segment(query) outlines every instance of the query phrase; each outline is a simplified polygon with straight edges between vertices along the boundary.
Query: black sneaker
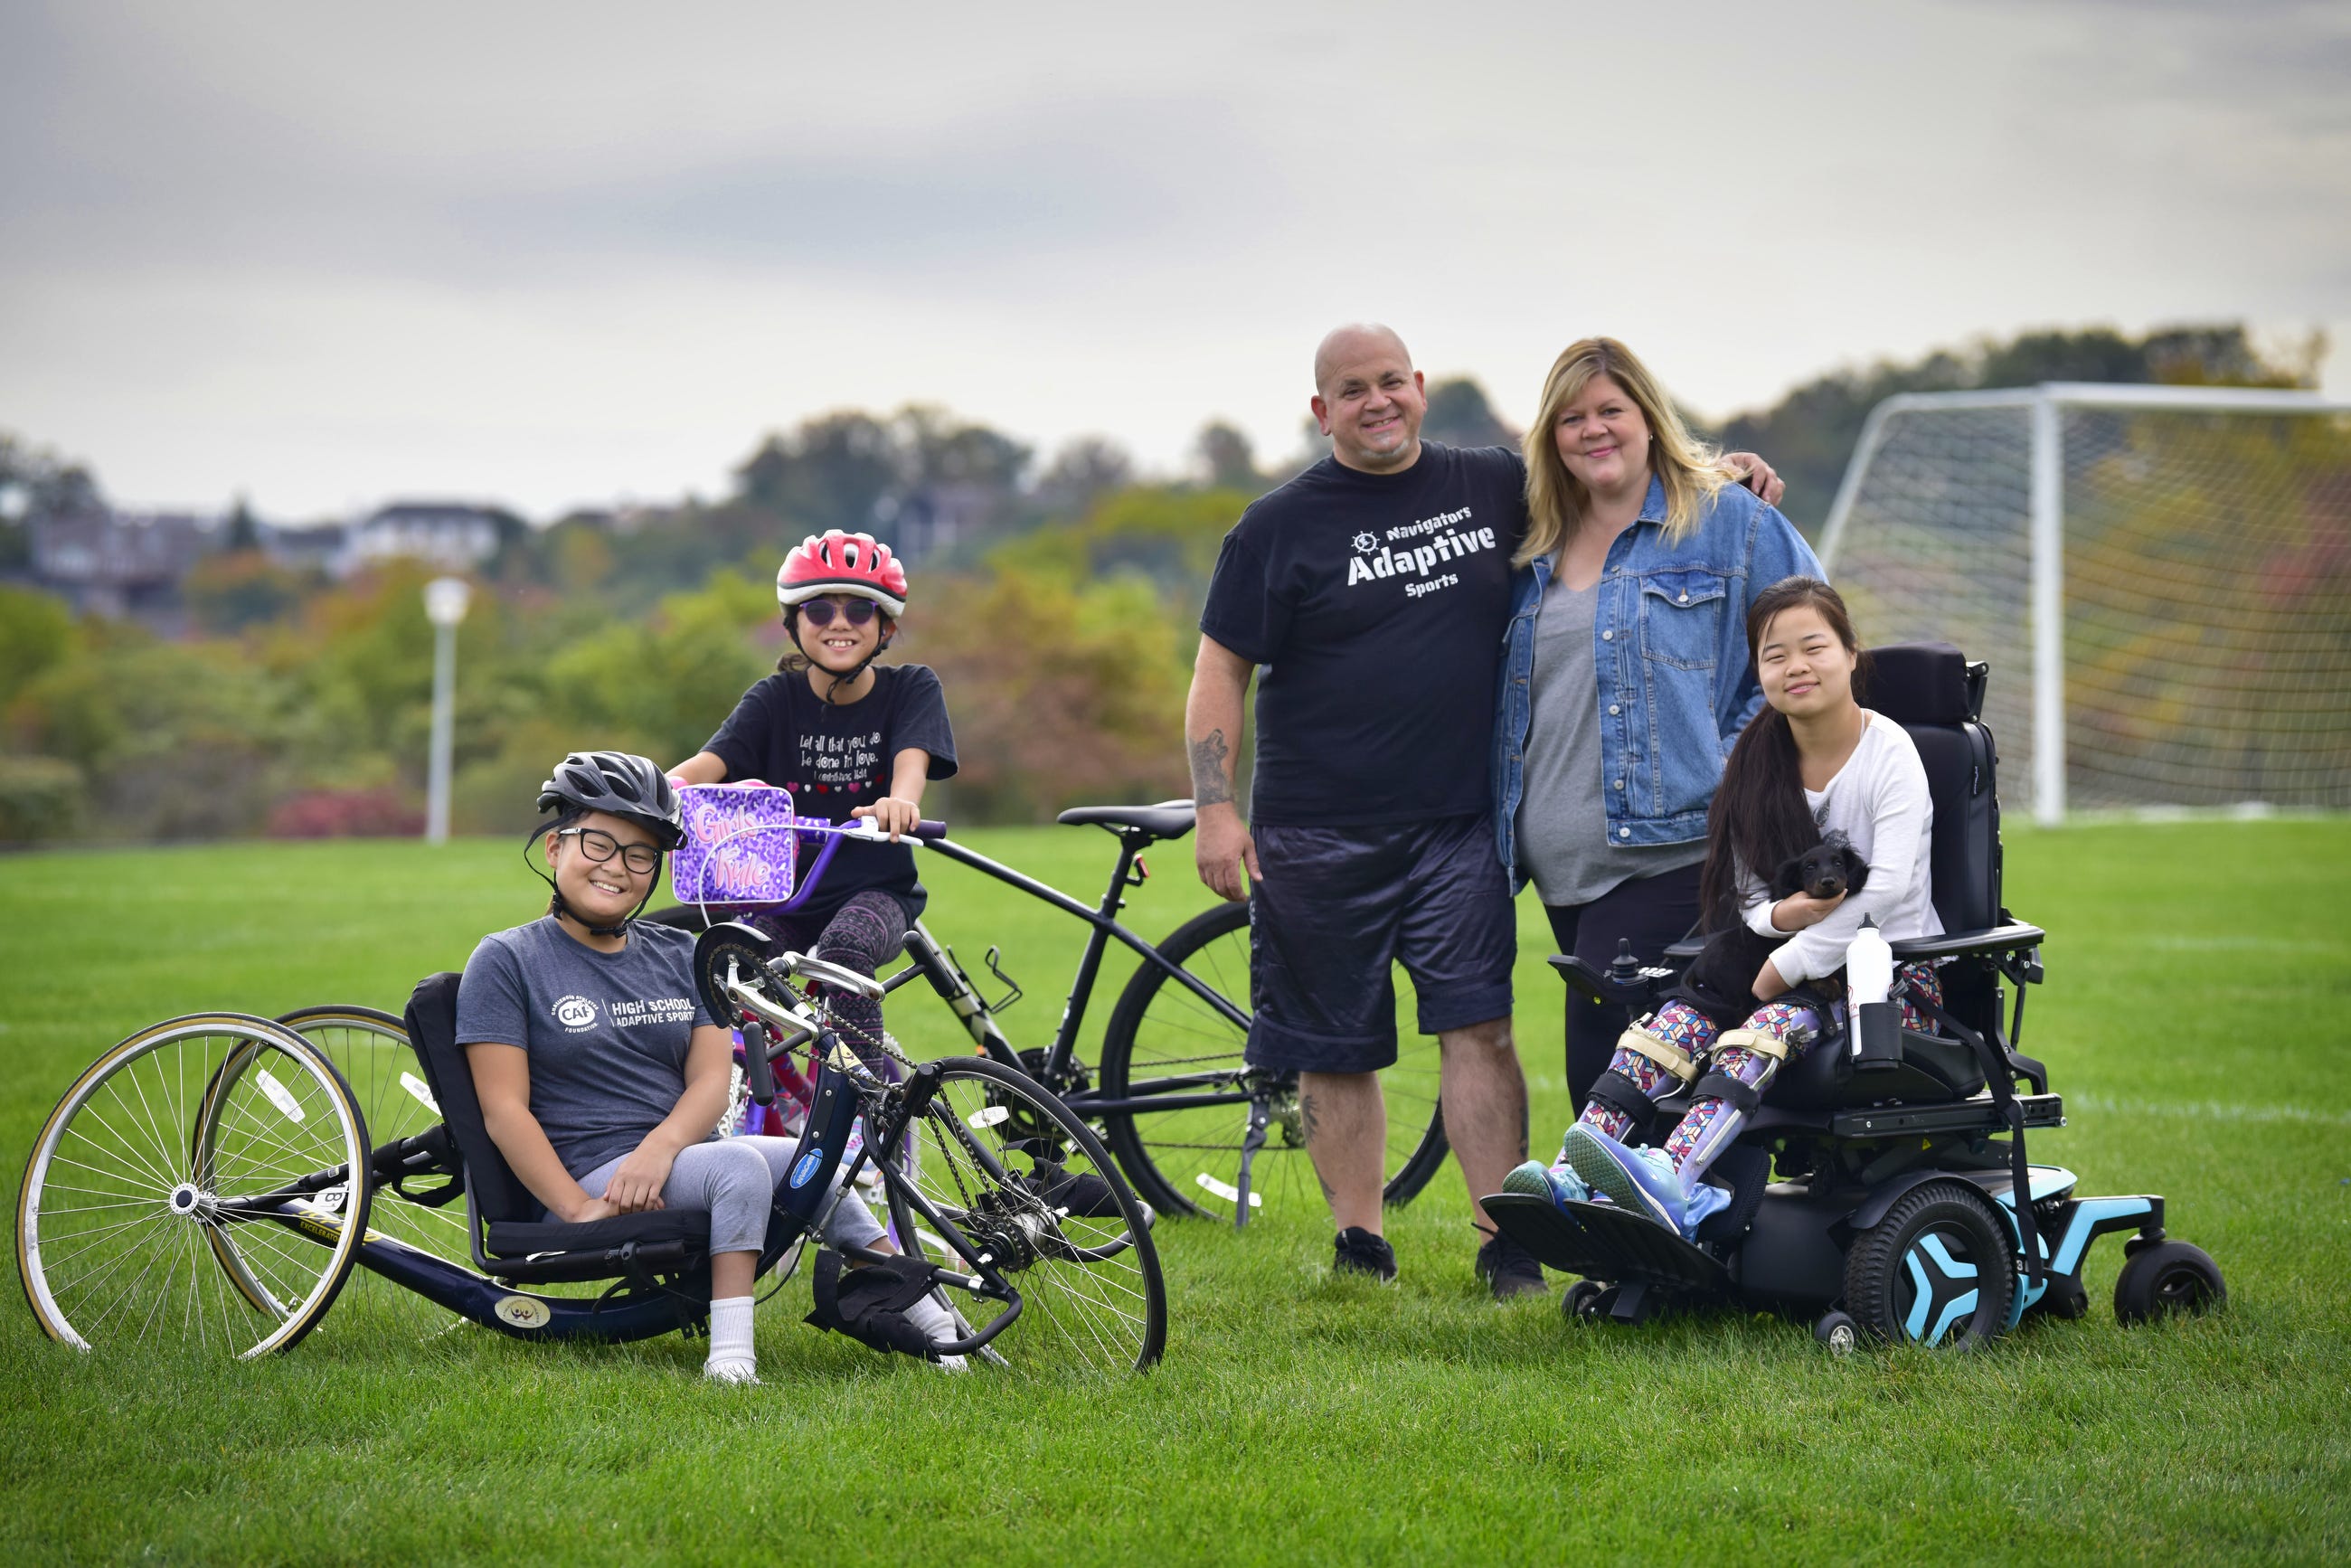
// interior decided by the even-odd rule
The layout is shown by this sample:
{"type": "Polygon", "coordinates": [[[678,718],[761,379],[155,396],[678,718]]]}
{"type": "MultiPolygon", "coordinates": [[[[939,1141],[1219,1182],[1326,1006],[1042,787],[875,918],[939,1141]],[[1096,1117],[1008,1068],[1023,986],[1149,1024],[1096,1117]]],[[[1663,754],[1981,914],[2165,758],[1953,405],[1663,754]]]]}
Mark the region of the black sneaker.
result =
{"type": "Polygon", "coordinates": [[[1485,1242],[1478,1251],[1475,1267],[1477,1274],[1487,1281],[1494,1298],[1499,1302],[1524,1294],[1546,1294],[1547,1287],[1541,1263],[1524,1248],[1508,1236],[1497,1233],[1485,1242]]]}
{"type": "Polygon", "coordinates": [[[1333,1272],[1368,1274],[1384,1283],[1393,1283],[1398,1275],[1397,1264],[1392,1249],[1384,1238],[1362,1228],[1352,1227],[1336,1233],[1333,1272]]]}

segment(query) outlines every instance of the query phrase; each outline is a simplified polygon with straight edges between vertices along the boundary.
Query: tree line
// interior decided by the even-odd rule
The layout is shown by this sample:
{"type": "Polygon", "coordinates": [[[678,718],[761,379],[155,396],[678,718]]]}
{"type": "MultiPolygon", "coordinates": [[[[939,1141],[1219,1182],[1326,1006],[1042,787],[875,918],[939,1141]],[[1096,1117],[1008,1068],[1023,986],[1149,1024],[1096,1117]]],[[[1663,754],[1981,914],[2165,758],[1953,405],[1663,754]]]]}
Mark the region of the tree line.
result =
{"type": "MultiPolygon", "coordinates": [[[[549,762],[570,747],[613,746],[672,762],[692,753],[786,648],[770,587],[781,553],[809,531],[862,528],[921,551],[896,656],[936,667],[947,691],[964,767],[946,799],[959,821],[1037,821],[1075,802],[1179,796],[1186,789],[1178,738],[1198,605],[1222,536],[1249,500],[1319,455],[1307,424],[1298,453],[1269,463],[1228,423],[1202,429],[1190,477],[1147,480],[1113,443],[1081,438],[1045,460],[1004,433],[918,404],[887,414],[838,410],[762,439],[739,466],[726,497],[618,514],[583,510],[542,528],[504,527],[459,639],[454,821],[459,831],[521,831],[549,762]]],[[[272,559],[244,506],[182,585],[191,632],[169,638],[131,622],[74,615],[48,594],[0,581],[0,842],[412,832],[420,827],[434,636],[421,607],[424,565],[394,560],[340,581],[272,559]]],[[[2307,384],[2317,350],[2265,355],[2238,326],[2125,336],[2103,330],[2039,334],[1824,376],[1708,434],[1767,455],[1791,481],[1790,515],[1816,529],[1869,406],[1894,392],[2062,379],[2307,384]]],[[[45,513],[102,504],[88,467],[0,433],[0,576],[23,566],[26,530],[45,513]]],[[[1475,380],[1433,382],[1426,434],[1463,445],[1518,440],[1475,380]]]]}

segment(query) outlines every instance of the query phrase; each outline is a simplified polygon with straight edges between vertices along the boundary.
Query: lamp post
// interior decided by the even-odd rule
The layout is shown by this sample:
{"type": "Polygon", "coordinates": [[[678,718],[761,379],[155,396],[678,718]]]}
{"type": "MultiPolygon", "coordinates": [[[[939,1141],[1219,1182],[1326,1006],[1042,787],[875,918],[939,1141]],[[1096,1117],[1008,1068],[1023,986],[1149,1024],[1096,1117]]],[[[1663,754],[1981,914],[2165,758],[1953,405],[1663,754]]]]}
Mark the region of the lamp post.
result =
{"type": "Polygon", "coordinates": [[[465,580],[445,576],[426,583],[423,593],[426,613],[435,629],[434,673],[428,775],[427,843],[442,844],[448,837],[453,738],[455,632],[468,608],[471,589],[465,580]]]}

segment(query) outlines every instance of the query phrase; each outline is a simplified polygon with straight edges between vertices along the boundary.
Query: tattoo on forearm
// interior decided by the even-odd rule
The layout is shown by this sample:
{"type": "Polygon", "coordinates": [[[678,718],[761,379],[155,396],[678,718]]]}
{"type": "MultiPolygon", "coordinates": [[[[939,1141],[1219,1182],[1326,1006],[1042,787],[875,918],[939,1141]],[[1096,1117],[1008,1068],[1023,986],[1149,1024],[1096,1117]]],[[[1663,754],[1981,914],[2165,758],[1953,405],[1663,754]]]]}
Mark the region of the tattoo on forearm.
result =
{"type": "Polygon", "coordinates": [[[1189,744],[1190,766],[1196,808],[1233,801],[1234,798],[1228,765],[1229,749],[1221,727],[1189,744]]]}

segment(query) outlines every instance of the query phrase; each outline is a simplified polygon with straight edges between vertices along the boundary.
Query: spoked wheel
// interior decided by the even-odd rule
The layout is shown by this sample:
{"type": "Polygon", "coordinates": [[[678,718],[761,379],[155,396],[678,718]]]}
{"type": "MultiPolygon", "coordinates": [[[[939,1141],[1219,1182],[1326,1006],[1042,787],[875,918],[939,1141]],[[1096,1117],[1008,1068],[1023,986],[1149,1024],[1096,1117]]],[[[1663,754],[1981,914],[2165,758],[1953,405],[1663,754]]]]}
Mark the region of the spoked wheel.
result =
{"type": "Polygon", "coordinates": [[[17,1205],[17,1258],[27,1299],[46,1333],[79,1349],[159,1343],[246,1357],[291,1347],[324,1317],[347,1277],[369,1218],[368,1130],[353,1096],[331,1065],[298,1035],[265,1019],[226,1013],[193,1015],[151,1026],[106,1052],[68,1092],[36,1138],[17,1205]]]}
{"type": "MultiPolygon", "coordinates": [[[[1293,1078],[1259,1078],[1244,1064],[1245,1032],[1155,965],[1144,964],[1128,983],[1106,1029],[1100,1075],[1102,1097],[1112,1099],[1228,1096],[1230,1102],[1204,1107],[1111,1113],[1102,1118],[1108,1143],[1142,1197],[1162,1212],[1234,1218],[1242,1151],[1259,1104],[1265,1116],[1264,1141],[1250,1166],[1250,1194],[1262,1208],[1320,1210],[1323,1201],[1306,1151],[1302,1113],[1293,1078]]],[[[1443,1164],[1447,1149],[1438,1102],[1440,1056],[1436,1041],[1406,1028],[1399,1030],[1399,1061],[1377,1075],[1388,1114],[1384,1197],[1400,1207],[1416,1196],[1443,1164]]],[[[1249,906],[1226,902],[1192,918],[1159,945],[1161,953],[1245,1010],[1250,988],[1249,906]]]]}
{"type": "Polygon", "coordinates": [[[1863,1332],[1886,1340],[1974,1350],[2005,1329],[2015,1287],[2014,1249],[2005,1224],[1977,1187],[1954,1180],[1928,1180],[1900,1197],[1876,1227],[1859,1235],[1847,1255],[1845,1309],[1863,1332]]]}
{"type": "MultiPolygon", "coordinates": [[[[939,1063],[936,1090],[895,1151],[897,1167],[935,1212],[990,1258],[1022,1298],[1022,1313],[989,1346],[1012,1365],[1038,1371],[1071,1367],[1121,1373],[1148,1367],[1162,1354],[1166,1328],[1164,1283],[1145,1211],[1113,1166],[1099,1138],[1068,1107],[1024,1075],[990,1060],[973,1057],[939,1063]],[[1050,1134],[1041,1139],[1015,1130],[1039,1128],[1050,1134]]],[[[893,1191],[891,1227],[909,1253],[958,1271],[970,1269],[967,1261],[903,1195],[893,1191]]],[[[946,1301],[977,1328],[998,1310],[990,1299],[947,1288],[946,1301]]]]}
{"type": "MultiPolygon", "coordinates": [[[[277,1021],[295,1030],[328,1058],[350,1088],[376,1148],[425,1133],[443,1122],[401,1019],[384,1011],[359,1006],[320,1006],[283,1014],[277,1021]]],[[[371,1231],[465,1269],[473,1269],[464,1197],[448,1177],[433,1176],[392,1185],[380,1181],[373,1189],[369,1223],[371,1231]]],[[[378,1332],[388,1327],[418,1333],[432,1333],[459,1320],[426,1298],[360,1270],[336,1321],[340,1335],[348,1318],[354,1331],[378,1332]]]]}

